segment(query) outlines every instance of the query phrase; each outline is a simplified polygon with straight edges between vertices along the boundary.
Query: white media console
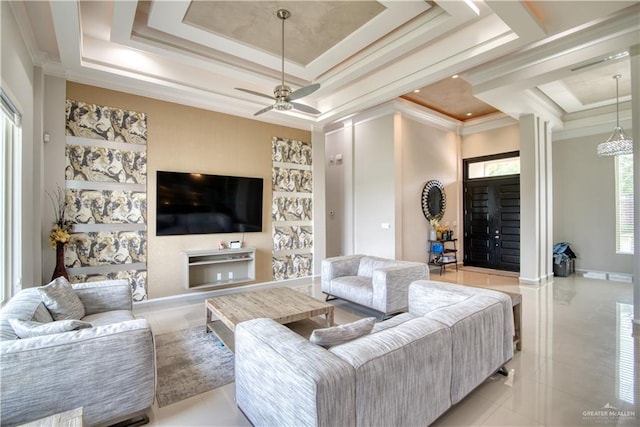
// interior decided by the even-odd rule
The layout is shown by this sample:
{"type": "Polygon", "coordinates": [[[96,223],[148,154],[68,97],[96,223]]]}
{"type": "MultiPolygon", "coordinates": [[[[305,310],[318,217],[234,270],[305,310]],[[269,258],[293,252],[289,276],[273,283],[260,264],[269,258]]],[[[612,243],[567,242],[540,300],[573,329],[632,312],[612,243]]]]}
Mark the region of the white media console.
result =
{"type": "Polygon", "coordinates": [[[240,249],[213,249],[209,250],[183,251],[184,263],[184,284],[187,289],[219,287],[255,281],[255,248],[242,248],[240,249]]]}

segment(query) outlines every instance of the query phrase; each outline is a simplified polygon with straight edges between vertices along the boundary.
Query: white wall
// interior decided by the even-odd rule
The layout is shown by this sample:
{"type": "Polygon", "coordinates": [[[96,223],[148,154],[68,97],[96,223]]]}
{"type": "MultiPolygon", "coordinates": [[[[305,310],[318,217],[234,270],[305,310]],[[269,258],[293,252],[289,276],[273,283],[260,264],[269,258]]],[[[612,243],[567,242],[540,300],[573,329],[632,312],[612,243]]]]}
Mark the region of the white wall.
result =
{"type": "Polygon", "coordinates": [[[394,115],[386,115],[354,124],[354,179],[353,183],[354,195],[354,252],[390,258],[395,258],[396,252],[395,221],[395,168],[394,145],[394,115]],[[389,228],[383,228],[383,224],[387,224],[389,228]]]}
{"type": "Polygon", "coordinates": [[[324,157],[325,169],[326,196],[325,200],[326,208],[324,214],[326,218],[326,257],[340,256],[346,254],[350,234],[350,225],[352,221],[348,220],[346,203],[350,200],[351,191],[345,188],[346,175],[345,170],[352,164],[351,147],[351,127],[336,130],[325,135],[325,153],[324,157]],[[336,156],[342,156],[342,160],[336,160],[336,156]]]}
{"type": "Polygon", "coordinates": [[[42,282],[45,283],[50,278],[55,266],[55,252],[48,243],[48,232],[55,218],[51,202],[46,193],[55,194],[58,188],[65,190],[65,178],[65,122],[64,117],[66,94],[66,79],[47,75],[44,80],[43,132],[49,134],[49,142],[43,144],[43,174],[45,178],[43,184],[43,199],[42,222],[43,229],[42,236],[42,282]]]}
{"type": "Polygon", "coordinates": [[[28,287],[40,284],[40,218],[41,204],[40,179],[41,174],[39,149],[40,137],[37,143],[34,139],[34,128],[40,129],[41,123],[36,123],[34,119],[38,106],[34,105],[34,67],[12,11],[9,2],[2,1],[1,6],[1,19],[0,72],[3,89],[7,92],[22,114],[19,172],[23,186],[17,194],[20,199],[20,214],[21,222],[18,239],[22,244],[20,251],[21,260],[17,260],[17,275],[14,287],[28,287]],[[38,152],[33,151],[37,148],[38,152]]]}
{"type": "Polygon", "coordinates": [[[633,255],[620,255],[615,253],[615,174],[613,157],[597,157],[596,150],[598,143],[605,141],[609,134],[602,134],[552,142],[553,161],[554,203],[554,242],[568,241],[578,256],[576,263],[577,269],[631,274],[633,269],[633,255]]]}

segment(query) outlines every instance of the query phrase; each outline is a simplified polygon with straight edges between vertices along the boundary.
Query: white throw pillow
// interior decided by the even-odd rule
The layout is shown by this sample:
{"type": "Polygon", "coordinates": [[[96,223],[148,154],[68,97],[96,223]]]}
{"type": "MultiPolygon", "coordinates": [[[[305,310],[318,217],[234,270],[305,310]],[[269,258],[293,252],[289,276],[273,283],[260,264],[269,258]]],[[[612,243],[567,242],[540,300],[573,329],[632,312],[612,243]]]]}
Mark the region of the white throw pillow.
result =
{"type": "Polygon", "coordinates": [[[64,320],[45,323],[15,319],[9,319],[9,322],[13,328],[17,336],[22,339],[65,332],[92,327],[90,323],[77,320],[64,320]]]}
{"type": "Polygon", "coordinates": [[[42,298],[43,302],[51,314],[54,320],[64,320],[73,319],[78,320],[85,316],[85,312],[84,305],[76,294],[67,280],[63,277],[58,277],[49,284],[38,289],[42,298]]]}
{"type": "Polygon", "coordinates": [[[309,340],[313,343],[327,348],[345,343],[370,333],[376,321],[375,317],[369,317],[350,323],[333,327],[313,330],[309,340]]]}

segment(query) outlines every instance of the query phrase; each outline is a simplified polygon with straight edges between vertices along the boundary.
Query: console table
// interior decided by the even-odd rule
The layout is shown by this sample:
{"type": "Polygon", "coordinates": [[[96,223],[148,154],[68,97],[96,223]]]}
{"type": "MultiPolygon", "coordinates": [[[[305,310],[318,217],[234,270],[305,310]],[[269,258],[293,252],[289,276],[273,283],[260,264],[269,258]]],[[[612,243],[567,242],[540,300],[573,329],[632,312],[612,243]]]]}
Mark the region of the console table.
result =
{"type": "Polygon", "coordinates": [[[446,265],[451,264],[455,264],[457,272],[458,268],[457,259],[457,249],[456,245],[457,239],[450,239],[448,240],[429,240],[429,249],[428,260],[429,264],[439,266],[440,268],[440,275],[442,275],[446,265]]]}
{"type": "Polygon", "coordinates": [[[188,251],[183,252],[184,284],[186,289],[201,288],[224,287],[232,285],[255,281],[255,248],[242,248],[240,249],[219,249],[188,251]]]}

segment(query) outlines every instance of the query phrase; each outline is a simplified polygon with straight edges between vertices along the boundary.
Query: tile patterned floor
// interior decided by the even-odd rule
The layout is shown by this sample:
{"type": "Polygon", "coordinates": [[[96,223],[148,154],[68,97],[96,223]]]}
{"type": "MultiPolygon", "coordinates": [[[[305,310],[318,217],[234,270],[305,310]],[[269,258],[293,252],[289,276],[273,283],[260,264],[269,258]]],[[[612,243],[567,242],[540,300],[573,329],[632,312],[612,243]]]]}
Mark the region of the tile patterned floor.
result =
{"type": "MultiPolygon", "coordinates": [[[[519,285],[517,278],[465,271],[448,270],[442,276],[434,274],[431,279],[521,293],[523,297],[522,308],[523,348],[508,365],[509,377],[493,376],[435,422],[433,426],[525,426],[640,425],[640,419],[629,415],[640,414],[638,378],[640,373],[640,338],[630,336],[633,291],[632,284],[572,276],[541,285],[519,285]],[[606,406],[605,412],[621,415],[598,416],[606,406]]],[[[234,401],[234,383],[163,408],[153,407],[150,426],[250,426],[249,422],[237,408],[234,401]]],[[[204,303],[198,302],[175,307],[136,310],[138,316],[149,318],[155,334],[204,324],[204,303]]],[[[348,303],[334,300],[336,324],[347,323],[373,313],[348,303]]],[[[298,289],[322,299],[318,281],[299,287],[298,289]]]]}

